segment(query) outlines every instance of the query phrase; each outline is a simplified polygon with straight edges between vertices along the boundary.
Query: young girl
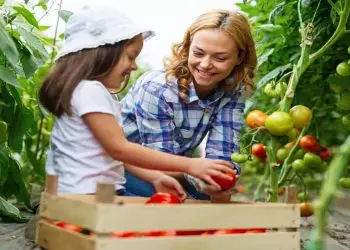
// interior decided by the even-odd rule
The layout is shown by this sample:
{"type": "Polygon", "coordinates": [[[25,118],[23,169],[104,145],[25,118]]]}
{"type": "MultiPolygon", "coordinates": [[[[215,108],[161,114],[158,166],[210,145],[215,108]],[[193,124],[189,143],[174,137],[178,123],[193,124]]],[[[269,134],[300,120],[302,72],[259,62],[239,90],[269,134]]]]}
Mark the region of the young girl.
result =
{"type": "MultiPolygon", "coordinates": [[[[183,40],[172,47],[172,55],[167,62],[163,71],[154,71],[145,73],[135,84],[122,101],[123,128],[127,138],[131,141],[140,143],[151,148],[180,155],[184,155],[195,148],[208,136],[205,149],[207,158],[229,160],[231,154],[239,149],[239,139],[240,131],[243,125],[243,113],[246,93],[252,88],[254,73],[257,62],[255,47],[249,23],[245,15],[237,11],[219,10],[208,11],[199,16],[185,32],[183,40]]],[[[212,192],[193,177],[186,175],[176,174],[192,197],[200,199],[209,199],[208,194],[216,198],[221,197],[224,201],[230,198],[230,192],[212,192]]],[[[135,177],[136,172],[133,168],[127,175],[126,189],[139,195],[148,196],[159,189],[135,177]]],[[[240,167],[236,166],[238,172],[240,167]]]]}
{"type": "Polygon", "coordinates": [[[137,69],[135,61],[143,46],[143,40],[151,36],[152,32],[139,27],[121,13],[117,12],[110,7],[100,7],[86,7],[72,15],[67,24],[64,43],[58,57],[56,64],[44,81],[39,93],[39,97],[42,104],[57,117],[51,136],[51,145],[46,166],[47,173],[59,175],[58,192],[83,193],[94,193],[96,189],[96,183],[101,181],[115,184],[116,190],[122,190],[125,182],[123,162],[135,165],[143,168],[167,171],[180,171],[193,175],[214,186],[219,187],[212,177],[217,176],[228,178],[223,172],[232,172],[232,167],[227,161],[219,160],[193,159],[157,152],[126,140],[121,127],[120,105],[114,94],[116,90],[122,88],[122,82],[127,82],[131,72],[137,69]]]}

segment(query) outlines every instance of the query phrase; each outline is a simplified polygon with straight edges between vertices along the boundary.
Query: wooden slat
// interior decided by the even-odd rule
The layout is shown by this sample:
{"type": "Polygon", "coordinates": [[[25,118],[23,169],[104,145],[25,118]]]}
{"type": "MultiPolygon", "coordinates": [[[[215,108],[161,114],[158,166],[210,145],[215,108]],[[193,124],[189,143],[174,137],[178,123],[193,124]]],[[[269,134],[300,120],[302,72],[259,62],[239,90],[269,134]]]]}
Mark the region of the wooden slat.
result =
{"type": "Polygon", "coordinates": [[[51,219],[56,220],[62,220],[69,223],[81,226],[88,229],[92,230],[96,228],[97,222],[96,223],[98,209],[95,203],[78,200],[72,200],[68,198],[57,196],[51,195],[47,193],[42,193],[41,199],[40,210],[40,216],[51,219]]]}
{"type": "Polygon", "coordinates": [[[159,238],[117,239],[97,239],[96,244],[96,250],[138,250],[142,249],[159,250],[260,250],[264,249],[273,250],[300,250],[300,236],[298,232],[290,233],[282,232],[284,233],[247,234],[235,235],[207,236],[169,237],[159,238]]]}
{"type": "Polygon", "coordinates": [[[292,232],[290,233],[282,232],[255,234],[223,235],[217,236],[198,236],[172,237],[136,238],[120,239],[101,237],[94,237],[90,238],[73,232],[69,232],[44,222],[39,223],[40,232],[38,238],[38,244],[43,247],[50,250],[75,250],[79,249],[90,250],[138,250],[142,249],[163,250],[243,250],[259,250],[263,249],[276,250],[300,250],[300,236],[298,232],[292,232]]]}
{"type": "Polygon", "coordinates": [[[299,210],[297,205],[268,203],[250,204],[193,204],[171,205],[141,205],[131,204],[118,206],[114,204],[95,204],[78,200],[71,200],[64,197],[54,196],[43,194],[41,210],[41,216],[53,219],[57,219],[66,221],[70,223],[82,226],[99,233],[106,233],[116,231],[145,231],[150,230],[185,229],[250,228],[262,227],[267,228],[298,228],[300,224],[299,210]]]}
{"type": "Polygon", "coordinates": [[[51,250],[96,250],[95,241],[87,236],[74,232],[70,232],[50,224],[46,222],[40,221],[38,227],[38,232],[36,242],[36,244],[46,249],[51,250]]]}

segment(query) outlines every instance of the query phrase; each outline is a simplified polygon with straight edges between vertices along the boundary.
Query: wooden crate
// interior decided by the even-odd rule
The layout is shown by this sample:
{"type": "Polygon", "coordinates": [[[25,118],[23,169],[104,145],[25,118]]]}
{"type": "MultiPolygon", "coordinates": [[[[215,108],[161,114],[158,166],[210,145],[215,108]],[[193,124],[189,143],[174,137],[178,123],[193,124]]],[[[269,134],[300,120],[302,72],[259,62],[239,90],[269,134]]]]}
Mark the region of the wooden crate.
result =
{"type": "Polygon", "coordinates": [[[145,198],[135,197],[126,197],[114,196],[111,203],[105,203],[107,195],[101,202],[95,195],[56,195],[43,192],[40,211],[41,218],[37,230],[37,244],[48,250],[171,250],[260,250],[264,249],[275,250],[300,250],[300,236],[298,230],[300,223],[300,215],[299,208],[296,204],[266,203],[240,204],[242,203],[216,204],[201,202],[189,202],[179,205],[144,205],[145,198]],[[168,230],[223,229],[227,228],[265,228],[272,229],[267,232],[258,234],[251,233],[224,235],[192,236],[151,237],[127,238],[114,238],[109,235],[117,231],[151,231],[168,230]],[[94,232],[93,237],[65,230],[47,222],[47,219],[60,220],[86,228],[94,232]]]}

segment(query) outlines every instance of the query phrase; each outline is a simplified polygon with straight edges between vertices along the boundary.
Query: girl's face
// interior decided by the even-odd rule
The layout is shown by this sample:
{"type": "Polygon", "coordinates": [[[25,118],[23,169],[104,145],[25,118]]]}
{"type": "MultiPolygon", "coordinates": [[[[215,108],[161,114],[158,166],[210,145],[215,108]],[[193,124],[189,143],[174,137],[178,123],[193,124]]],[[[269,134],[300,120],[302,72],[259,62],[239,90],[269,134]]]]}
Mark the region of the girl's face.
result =
{"type": "Polygon", "coordinates": [[[230,36],[220,29],[206,29],[195,32],[189,49],[188,66],[193,77],[196,90],[199,97],[205,97],[218,85],[220,81],[226,78],[230,74],[234,67],[240,63],[238,56],[239,52],[236,44],[230,36]]]}
{"type": "Polygon", "coordinates": [[[141,34],[133,38],[131,42],[127,44],[117,64],[113,68],[109,74],[102,80],[107,88],[116,90],[120,88],[123,81],[130,75],[132,71],[136,70],[138,68],[135,60],[140,53],[143,47],[143,38],[141,34]]]}

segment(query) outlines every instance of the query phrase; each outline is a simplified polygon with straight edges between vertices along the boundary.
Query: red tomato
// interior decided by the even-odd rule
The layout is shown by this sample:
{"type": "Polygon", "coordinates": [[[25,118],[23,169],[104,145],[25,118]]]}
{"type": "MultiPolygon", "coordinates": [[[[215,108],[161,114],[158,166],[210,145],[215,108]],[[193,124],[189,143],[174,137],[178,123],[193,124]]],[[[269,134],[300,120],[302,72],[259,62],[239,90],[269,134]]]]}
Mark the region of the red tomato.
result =
{"type": "Polygon", "coordinates": [[[205,233],[209,233],[210,230],[179,230],[181,231],[176,231],[176,235],[179,236],[186,236],[201,235],[205,233]]]}
{"type": "Polygon", "coordinates": [[[329,160],[331,157],[331,150],[328,148],[323,148],[322,150],[321,148],[320,156],[322,160],[329,160]]]}
{"type": "Polygon", "coordinates": [[[142,235],[142,234],[138,232],[113,232],[112,235],[112,237],[121,238],[137,237],[143,236],[142,235]]]}
{"type": "Polygon", "coordinates": [[[302,137],[300,141],[300,147],[306,151],[316,153],[320,151],[320,145],[316,139],[312,136],[310,135],[306,135],[302,137]]]}
{"type": "Polygon", "coordinates": [[[238,229],[222,229],[218,230],[213,233],[215,235],[220,235],[235,234],[244,234],[246,231],[246,229],[242,229],[236,228],[238,229]]]}
{"type": "Polygon", "coordinates": [[[266,229],[264,228],[251,228],[253,229],[249,229],[245,232],[250,233],[265,233],[266,231],[266,229]]]}
{"type": "Polygon", "coordinates": [[[265,161],[267,157],[266,153],[266,149],[265,145],[260,143],[261,144],[253,144],[252,147],[252,154],[256,157],[262,160],[263,161],[265,161]]]}
{"type": "Polygon", "coordinates": [[[172,236],[176,236],[177,234],[175,230],[170,230],[168,231],[153,231],[145,232],[143,235],[143,236],[148,237],[159,237],[172,236]]]}
{"type": "Polygon", "coordinates": [[[222,190],[227,190],[234,186],[236,182],[236,175],[232,173],[224,173],[232,178],[230,179],[232,180],[225,179],[218,176],[213,176],[212,179],[220,186],[222,190]]]}
{"type": "Polygon", "coordinates": [[[181,201],[179,197],[177,195],[170,193],[157,192],[157,193],[151,196],[146,202],[146,204],[177,204],[181,203],[181,201]]]}
{"type": "Polygon", "coordinates": [[[75,225],[71,224],[61,221],[58,222],[54,224],[58,225],[57,226],[69,231],[79,232],[80,233],[83,229],[82,227],[75,225]]]}

